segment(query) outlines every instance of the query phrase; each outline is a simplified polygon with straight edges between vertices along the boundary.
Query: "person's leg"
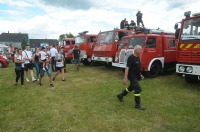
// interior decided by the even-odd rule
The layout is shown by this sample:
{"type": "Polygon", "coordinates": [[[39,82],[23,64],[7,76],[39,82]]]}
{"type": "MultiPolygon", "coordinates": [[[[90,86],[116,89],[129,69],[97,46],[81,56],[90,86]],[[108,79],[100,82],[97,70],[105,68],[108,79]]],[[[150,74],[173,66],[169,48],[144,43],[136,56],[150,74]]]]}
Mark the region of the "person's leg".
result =
{"type": "Polygon", "coordinates": [[[130,80],[130,84],[129,87],[128,87],[119,94],[118,93],[117,97],[121,103],[122,102],[125,101],[123,100],[123,96],[126,96],[129,92],[133,91],[134,87],[133,86],[133,82],[134,81],[130,80]]]}
{"type": "Polygon", "coordinates": [[[21,71],[21,84],[23,87],[24,83],[24,68],[22,68],[21,71]]]}
{"type": "Polygon", "coordinates": [[[61,69],[62,75],[62,81],[65,81],[65,77],[64,72],[65,74],[64,69],[64,68],[61,69]]]}
{"type": "Polygon", "coordinates": [[[60,72],[60,69],[56,67],[56,73],[54,77],[53,76],[53,80],[54,82],[57,76],[60,72]]]}
{"type": "Polygon", "coordinates": [[[20,77],[20,71],[17,71],[15,70],[16,75],[15,84],[17,86],[18,81],[20,77]]]}
{"type": "Polygon", "coordinates": [[[141,110],[145,110],[145,109],[141,104],[141,97],[140,99],[141,91],[142,91],[140,86],[138,82],[139,81],[135,81],[134,80],[133,85],[135,89],[134,96],[135,104],[135,108],[141,110]]]}
{"type": "Polygon", "coordinates": [[[28,73],[28,64],[24,64],[24,69],[25,73],[26,81],[29,82],[28,73]]]}
{"type": "Polygon", "coordinates": [[[29,68],[31,75],[31,77],[33,82],[37,80],[34,78],[33,67],[33,63],[29,63],[29,68]]]}
{"type": "Polygon", "coordinates": [[[43,86],[42,85],[41,81],[43,76],[44,76],[45,71],[43,70],[42,69],[42,65],[40,65],[40,69],[39,78],[39,83],[38,81],[39,86],[43,86]]]}
{"type": "Polygon", "coordinates": [[[38,80],[39,78],[39,62],[35,62],[36,74],[38,80]]]}
{"type": "Polygon", "coordinates": [[[49,79],[50,85],[51,87],[55,87],[54,86],[52,82],[52,73],[50,67],[47,68],[49,69],[46,69],[49,79]]]}

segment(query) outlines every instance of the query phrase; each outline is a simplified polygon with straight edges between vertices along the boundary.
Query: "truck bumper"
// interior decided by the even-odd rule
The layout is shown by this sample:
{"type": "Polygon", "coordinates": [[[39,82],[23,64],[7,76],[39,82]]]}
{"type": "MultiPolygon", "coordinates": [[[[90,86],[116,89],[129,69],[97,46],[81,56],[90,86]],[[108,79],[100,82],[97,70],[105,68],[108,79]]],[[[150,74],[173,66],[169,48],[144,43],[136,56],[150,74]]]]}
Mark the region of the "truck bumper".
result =
{"type": "Polygon", "coordinates": [[[126,68],[126,64],[114,63],[113,61],[112,66],[122,68],[126,68]]]}
{"type": "Polygon", "coordinates": [[[176,64],[176,72],[179,73],[185,74],[196,75],[200,76],[200,65],[194,65],[180,64],[176,64]]]}
{"type": "Polygon", "coordinates": [[[113,61],[112,57],[99,57],[93,56],[92,59],[93,61],[97,61],[108,62],[113,62],[113,61]]]}

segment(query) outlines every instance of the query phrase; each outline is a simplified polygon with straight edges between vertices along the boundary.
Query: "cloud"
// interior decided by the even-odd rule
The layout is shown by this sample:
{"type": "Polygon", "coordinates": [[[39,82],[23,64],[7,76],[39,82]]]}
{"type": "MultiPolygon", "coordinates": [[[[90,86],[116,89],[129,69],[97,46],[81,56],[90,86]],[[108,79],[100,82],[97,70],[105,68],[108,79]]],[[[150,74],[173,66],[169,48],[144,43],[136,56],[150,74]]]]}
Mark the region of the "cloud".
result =
{"type": "Polygon", "coordinates": [[[43,3],[48,5],[62,7],[62,8],[75,9],[75,10],[82,9],[80,10],[90,9],[92,6],[92,4],[90,0],[41,0],[43,3]]]}

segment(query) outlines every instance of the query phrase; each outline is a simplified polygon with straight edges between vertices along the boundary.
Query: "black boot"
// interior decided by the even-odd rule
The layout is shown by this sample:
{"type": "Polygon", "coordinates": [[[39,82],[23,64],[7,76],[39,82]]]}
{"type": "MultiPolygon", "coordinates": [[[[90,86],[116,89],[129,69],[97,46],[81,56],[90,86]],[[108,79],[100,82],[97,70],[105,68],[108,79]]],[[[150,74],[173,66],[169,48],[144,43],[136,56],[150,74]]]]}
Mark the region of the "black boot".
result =
{"type": "Polygon", "coordinates": [[[117,99],[118,98],[120,102],[124,102],[123,97],[124,96],[126,96],[128,92],[125,90],[124,90],[119,94],[117,95],[117,99]]]}
{"type": "Polygon", "coordinates": [[[144,110],[147,109],[140,104],[141,101],[140,96],[135,96],[135,105],[136,103],[135,107],[136,109],[140,110],[144,110]]]}

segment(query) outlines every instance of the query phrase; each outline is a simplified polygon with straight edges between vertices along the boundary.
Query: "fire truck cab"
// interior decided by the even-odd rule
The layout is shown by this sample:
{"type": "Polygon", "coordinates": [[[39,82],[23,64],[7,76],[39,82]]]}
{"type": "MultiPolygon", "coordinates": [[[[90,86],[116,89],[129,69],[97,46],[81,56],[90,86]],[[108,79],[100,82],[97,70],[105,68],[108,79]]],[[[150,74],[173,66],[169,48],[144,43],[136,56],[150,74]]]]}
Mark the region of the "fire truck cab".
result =
{"type": "Polygon", "coordinates": [[[183,14],[187,17],[181,21],[183,22],[178,22],[182,25],[180,26],[182,27],[178,28],[176,23],[175,28],[177,33],[176,35],[177,43],[177,59],[176,72],[183,75],[185,78],[186,82],[195,82],[199,80],[200,80],[200,13],[192,14],[194,15],[190,16],[191,12],[189,11],[190,12],[185,12],[185,14],[183,14]]]}
{"type": "Polygon", "coordinates": [[[98,39],[97,43],[94,48],[93,51],[92,60],[94,61],[105,62],[105,65],[108,66],[112,65],[112,62],[114,62],[115,55],[118,48],[118,44],[121,40],[122,37],[126,36],[131,34],[131,30],[115,29],[110,31],[100,32],[98,35],[98,39]]]}
{"type": "Polygon", "coordinates": [[[81,52],[81,56],[80,57],[82,61],[83,64],[86,65],[90,65],[92,61],[91,56],[92,58],[92,51],[96,43],[97,37],[97,35],[95,34],[88,34],[87,35],[88,31],[86,31],[79,33],[79,34],[75,39],[75,44],[78,45],[81,52]]]}
{"type": "Polygon", "coordinates": [[[65,59],[68,63],[69,62],[73,59],[72,49],[73,51],[75,43],[75,38],[66,38],[64,39],[63,40],[63,45],[62,46],[64,47],[65,59]]]}
{"type": "Polygon", "coordinates": [[[149,77],[156,77],[164,70],[175,69],[176,61],[176,48],[174,36],[174,33],[171,33],[159,30],[153,30],[151,29],[144,33],[144,32],[137,33],[133,35],[124,37],[121,39],[127,39],[129,43],[127,44],[129,45],[122,47],[124,48],[120,48],[116,54],[115,58],[115,62],[112,63],[112,66],[123,68],[126,68],[127,60],[130,55],[134,53],[134,47],[137,45],[141,45],[143,51],[140,57],[142,65],[142,71],[146,71],[147,72],[149,77]]]}

